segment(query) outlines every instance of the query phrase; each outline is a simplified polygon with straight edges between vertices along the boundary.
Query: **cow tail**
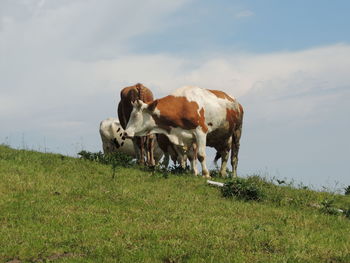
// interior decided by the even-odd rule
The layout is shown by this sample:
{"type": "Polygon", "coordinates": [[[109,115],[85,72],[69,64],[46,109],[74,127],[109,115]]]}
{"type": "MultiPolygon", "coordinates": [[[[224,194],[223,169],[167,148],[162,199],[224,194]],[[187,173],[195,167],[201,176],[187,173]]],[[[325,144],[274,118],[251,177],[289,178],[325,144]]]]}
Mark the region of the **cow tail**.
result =
{"type": "Polygon", "coordinates": [[[240,146],[240,138],[242,133],[243,115],[243,109],[241,106],[240,115],[240,119],[238,124],[235,128],[232,134],[231,151],[231,163],[233,171],[233,177],[237,177],[237,172],[238,158],[238,154],[240,146]]]}

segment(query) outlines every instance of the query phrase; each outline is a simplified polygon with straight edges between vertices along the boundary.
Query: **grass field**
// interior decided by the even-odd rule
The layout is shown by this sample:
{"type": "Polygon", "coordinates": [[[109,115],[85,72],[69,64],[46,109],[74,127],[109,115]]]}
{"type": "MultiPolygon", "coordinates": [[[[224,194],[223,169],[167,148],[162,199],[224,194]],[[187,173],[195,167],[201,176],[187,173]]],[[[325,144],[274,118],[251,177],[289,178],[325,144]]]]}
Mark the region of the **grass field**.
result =
{"type": "Polygon", "coordinates": [[[208,186],[203,178],[196,178],[187,174],[174,174],[147,171],[134,167],[129,168],[117,167],[113,178],[111,166],[91,161],[54,154],[47,154],[23,150],[15,150],[5,146],[0,146],[0,262],[174,262],[303,262],[350,262],[350,219],[343,213],[339,213],[335,208],[346,210],[350,208],[350,196],[294,188],[286,185],[277,186],[261,178],[252,178],[264,189],[265,197],[260,201],[246,201],[235,198],[224,198],[219,188],[208,186]]]}

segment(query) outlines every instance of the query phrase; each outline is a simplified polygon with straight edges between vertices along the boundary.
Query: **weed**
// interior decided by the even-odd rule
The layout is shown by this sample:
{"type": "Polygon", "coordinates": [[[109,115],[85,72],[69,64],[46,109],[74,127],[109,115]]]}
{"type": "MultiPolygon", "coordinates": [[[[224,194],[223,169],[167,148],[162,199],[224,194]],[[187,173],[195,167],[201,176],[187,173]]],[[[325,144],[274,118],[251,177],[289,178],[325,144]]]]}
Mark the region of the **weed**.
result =
{"type": "Polygon", "coordinates": [[[111,165],[112,171],[112,178],[114,179],[118,167],[130,167],[134,164],[133,161],[132,157],[129,156],[123,153],[118,152],[111,154],[104,154],[101,152],[94,153],[82,150],[77,154],[81,156],[82,160],[83,159],[91,161],[95,161],[100,163],[102,164],[111,165]]]}
{"type": "Polygon", "coordinates": [[[133,161],[132,157],[120,152],[118,152],[111,154],[104,154],[101,152],[94,153],[82,150],[77,154],[81,156],[80,158],[87,160],[99,162],[99,163],[112,165],[113,170],[118,166],[126,167],[130,167],[133,165],[133,161]]]}
{"type": "Polygon", "coordinates": [[[279,185],[284,184],[286,184],[286,182],[287,181],[283,180],[276,179],[276,180],[279,185]]]}
{"type": "Polygon", "coordinates": [[[335,207],[334,206],[334,200],[332,199],[325,199],[325,200],[321,202],[321,211],[324,213],[332,215],[338,215],[342,213],[342,210],[338,209],[335,207]]]}
{"type": "Polygon", "coordinates": [[[247,179],[240,178],[236,178],[232,181],[225,184],[223,188],[221,188],[222,195],[225,197],[236,197],[239,199],[246,200],[246,201],[250,200],[261,201],[264,199],[265,195],[264,191],[261,184],[259,182],[256,178],[252,177],[247,179]]]}
{"type": "Polygon", "coordinates": [[[168,168],[168,171],[172,174],[179,175],[183,174],[188,173],[190,172],[190,168],[191,167],[187,166],[184,168],[180,166],[182,165],[173,165],[168,168]]]}
{"type": "Polygon", "coordinates": [[[346,216],[349,220],[350,219],[350,207],[344,211],[345,218],[346,216]]]}

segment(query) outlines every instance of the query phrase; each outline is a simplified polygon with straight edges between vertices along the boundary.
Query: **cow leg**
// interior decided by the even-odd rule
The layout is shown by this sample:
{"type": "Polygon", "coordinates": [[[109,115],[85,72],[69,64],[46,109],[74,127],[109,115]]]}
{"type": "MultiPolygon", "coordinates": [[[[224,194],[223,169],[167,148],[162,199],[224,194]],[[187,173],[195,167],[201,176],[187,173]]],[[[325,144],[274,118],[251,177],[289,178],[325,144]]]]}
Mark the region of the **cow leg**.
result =
{"type": "Polygon", "coordinates": [[[180,156],[179,154],[178,162],[179,162],[182,169],[186,169],[187,163],[187,155],[185,154],[181,154],[180,156]]]}
{"type": "Polygon", "coordinates": [[[218,150],[213,161],[216,169],[218,170],[219,169],[217,161],[220,159],[221,159],[221,154],[218,150]]]}
{"type": "Polygon", "coordinates": [[[154,152],[155,140],[154,135],[150,135],[148,136],[147,137],[148,141],[147,146],[148,147],[147,150],[149,159],[148,162],[150,166],[155,166],[154,152]]]}
{"type": "Polygon", "coordinates": [[[198,153],[198,160],[200,161],[202,169],[202,173],[204,177],[209,178],[210,178],[210,174],[208,168],[207,170],[206,161],[206,139],[206,135],[203,131],[199,130],[201,131],[197,131],[197,135],[196,137],[197,141],[198,153]]]}
{"type": "Polygon", "coordinates": [[[187,158],[188,158],[187,154],[181,151],[180,155],[179,153],[178,156],[178,162],[179,162],[182,169],[186,169],[187,163],[187,158]]]}
{"type": "Polygon", "coordinates": [[[226,149],[220,152],[221,156],[221,162],[220,175],[223,177],[227,177],[227,171],[226,173],[228,159],[229,157],[229,151],[230,150],[226,149]]]}
{"type": "Polygon", "coordinates": [[[162,164],[165,168],[168,168],[169,162],[169,153],[165,153],[164,151],[164,158],[162,164]]]}
{"type": "Polygon", "coordinates": [[[144,140],[145,144],[144,145],[145,149],[144,147],[145,153],[145,161],[146,165],[150,166],[151,164],[151,160],[149,148],[150,144],[148,135],[147,137],[146,135],[144,140]]]}
{"type": "Polygon", "coordinates": [[[242,128],[242,126],[239,127],[239,128],[235,130],[232,136],[231,156],[231,161],[233,177],[236,178],[237,178],[237,174],[238,158],[238,154],[240,146],[240,140],[242,128]]]}
{"type": "Polygon", "coordinates": [[[175,146],[174,148],[175,152],[176,160],[180,165],[182,169],[185,169],[186,167],[187,155],[184,150],[181,146],[175,146]]]}
{"type": "Polygon", "coordinates": [[[134,137],[132,140],[133,144],[136,157],[136,158],[139,162],[140,158],[140,148],[138,146],[137,137],[134,137]]]}
{"type": "Polygon", "coordinates": [[[174,165],[176,165],[178,160],[179,155],[178,154],[177,150],[176,149],[177,146],[176,146],[172,144],[170,144],[167,148],[168,154],[170,155],[171,159],[172,160],[174,165]]]}
{"type": "Polygon", "coordinates": [[[108,148],[109,143],[108,145],[109,141],[108,143],[105,139],[102,139],[102,143],[104,155],[105,154],[109,153],[109,146],[108,148]]]}
{"type": "Polygon", "coordinates": [[[146,158],[145,153],[145,137],[141,136],[140,139],[141,139],[140,148],[140,153],[141,157],[140,162],[141,164],[145,164],[145,156],[146,158]]]}
{"type": "Polygon", "coordinates": [[[143,164],[144,163],[143,160],[143,151],[141,151],[142,147],[142,138],[140,137],[135,137],[132,139],[133,143],[136,156],[137,159],[139,164],[143,164]]]}
{"type": "Polygon", "coordinates": [[[194,174],[196,176],[198,175],[197,162],[196,163],[197,157],[197,147],[194,143],[192,148],[191,146],[191,148],[188,153],[188,157],[190,161],[191,169],[191,170],[194,174]]]}

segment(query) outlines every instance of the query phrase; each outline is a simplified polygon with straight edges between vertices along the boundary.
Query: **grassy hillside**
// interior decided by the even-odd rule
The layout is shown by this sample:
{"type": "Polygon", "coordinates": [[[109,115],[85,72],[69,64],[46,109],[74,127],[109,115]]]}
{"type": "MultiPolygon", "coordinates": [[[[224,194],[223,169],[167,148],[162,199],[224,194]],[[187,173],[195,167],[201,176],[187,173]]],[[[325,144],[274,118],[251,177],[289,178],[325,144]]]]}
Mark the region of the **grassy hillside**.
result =
{"type": "Polygon", "coordinates": [[[337,214],[333,207],[345,209],[350,208],[350,196],[316,192],[305,189],[294,189],[288,186],[276,186],[259,178],[252,178],[264,189],[265,197],[260,201],[248,201],[232,198],[224,198],[218,188],[208,186],[203,178],[197,178],[187,175],[175,175],[144,171],[140,169],[117,167],[113,179],[111,166],[85,160],[67,157],[61,155],[11,149],[5,146],[0,146],[0,262],[9,262],[197,262],[350,262],[350,219],[343,214],[337,214]]]}

